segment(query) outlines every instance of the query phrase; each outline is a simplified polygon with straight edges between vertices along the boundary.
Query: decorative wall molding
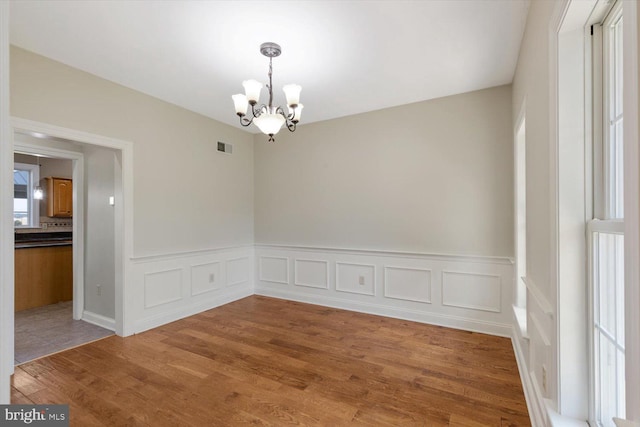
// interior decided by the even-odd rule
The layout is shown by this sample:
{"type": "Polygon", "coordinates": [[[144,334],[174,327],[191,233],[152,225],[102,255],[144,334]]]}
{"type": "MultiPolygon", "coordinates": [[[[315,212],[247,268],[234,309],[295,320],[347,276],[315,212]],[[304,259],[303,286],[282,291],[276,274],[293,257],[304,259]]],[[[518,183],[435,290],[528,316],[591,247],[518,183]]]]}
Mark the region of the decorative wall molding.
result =
{"type": "Polygon", "coordinates": [[[130,301],[133,319],[132,324],[133,334],[186,317],[253,294],[254,270],[254,248],[242,246],[208,251],[194,251],[188,255],[182,253],[172,257],[166,255],[140,258],[133,262],[132,272],[133,282],[141,284],[132,290],[134,298],[130,301]]]}
{"type": "Polygon", "coordinates": [[[192,265],[191,268],[191,296],[194,296],[218,289],[222,286],[223,280],[221,272],[221,261],[215,261],[202,264],[192,265]]]}
{"type": "Polygon", "coordinates": [[[249,282],[249,280],[253,286],[253,279],[250,273],[253,269],[252,267],[253,263],[251,259],[247,256],[241,257],[227,260],[226,282],[226,286],[234,286],[249,282]]]}
{"type": "Polygon", "coordinates": [[[152,262],[173,260],[177,258],[188,257],[186,258],[202,255],[210,255],[216,253],[223,253],[236,250],[252,250],[254,246],[253,244],[246,244],[244,245],[240,245],[206,249],[202,249],[190,251],[183,251],[167,253],[133,256],[130,259],[135,263],[152,262]]]}
{"type": "Polygon", "coordinates": [[[281,298],[428,323],[503,336],[511,336],[511,283],[513,276],[513,264],[503,260],[448,256],[410,255],[378,251],[317,249],[286,246],[257,245],[255,249],[256,258],[255,287],[256,294],[281,298]],[[443,304],[443,272],[463,275],[465,280],[449,287],[446,301],[449,305],[443,304]],[[288,265],[294,265],[294,280],[289,280],[288,265]],[[383,275],[377,275],[376,271],[382,271],[383,275]]]}
{"type": "Polygon", "coordinates": [[[289,261],[287,257],[264,256],[259,256],[259,263],[257,271],[259,272],[259,280],[265,282],[278,283],[288,285],[289,283],[289,261]]]}
{"type": "Polygon", "coordinates": [[[169,269],[169,270],[150,272],[144,274],[144,306],[146,309],[171,303],[182,299],[182,269],[169,269]]]}
{"type": "Polygon", "coordinates": [[[431,304],[432,273],[431,269],[401,267],[395,266],[384,266],[384,297],[410,301],[416,301],[431,304]],[[413,291],[413,298],[411,294],[413,291]]]}
{"type": "Polygon", "coordinates": [[[530,277],[522,277],[523,282],[524,282],[529,293],[533,296],[536,303],[545,314],[551,317],[555,314],[551,304],[548,300],[544,295],[540,289],[533,281],[530,277]]]}
{"type": "Polygon", "coordinates": [[[326,252],[356,255],[383,256],[401,258],[426,258],[434,260],[468,262],[473,262],[511,265],[515,264],[513,258],[509,257],[484,256],[478,255],[463,255],[432,253],[395,251],[386,251],[371,249],[372,250],[364,249],[336,248],[287,245],[263,244],[257,243],[253,246],[257,249],[284,250],[289,251],[293,250],[300,252],[326,252]]]}
{"type": "Polygon", "coordinates": [[[499,313],[502,311],[501,302],[501,290],[502,286],[500,276],[496,275],[474,273],[453,271],[442,271],[442,304],[449,306],[494,312],[499,313]]]}
{"type": "Polygon", "coordinates": [[[302,259],[294,259],[294,284],[297,286],[303,286],[324,289],[328,289],[329,283],[329,263],[324,260],[302,259]]]}
{"type": "Polygon", "coordinates": [[[335,281],[336,287],[336,291],[373,296],[375,295],[376,271],[376,266],[371,264],[367,264],[348,262],[336,262],[336,276],[335,281]]]}
{"type": "Polygon", "coordinates": [[[529,414],[533,427],[541,427],[546,426],[544,404],[542,395],[538,394],[539,389],[535,389],[528,371],[528,367],[525,356],[525,352],[518,337],[515,324],[512,331],[512,343],[517,364],[521,380],[529,414]]]}

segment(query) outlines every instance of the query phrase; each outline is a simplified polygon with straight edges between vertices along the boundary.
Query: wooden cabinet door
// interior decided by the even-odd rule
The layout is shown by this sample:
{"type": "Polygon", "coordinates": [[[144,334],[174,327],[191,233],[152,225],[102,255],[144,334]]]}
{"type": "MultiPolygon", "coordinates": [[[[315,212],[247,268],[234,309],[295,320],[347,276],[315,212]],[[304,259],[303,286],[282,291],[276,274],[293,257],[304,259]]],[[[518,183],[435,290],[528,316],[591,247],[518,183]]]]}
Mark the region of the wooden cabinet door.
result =
{"type": "Polygon", "coordinates": [[[61,246],[15,249],[15,311],[55,304],[59,302],[73,300],[73,260],[72,245],[67,246],[61,246]]]}
{"type": "Polygon", "coordinates": [[[60,178],[46,178],[47,182],[47,215],[50,217],[72,217],[72,207],[73,197],[72,180],[60,178]]]}

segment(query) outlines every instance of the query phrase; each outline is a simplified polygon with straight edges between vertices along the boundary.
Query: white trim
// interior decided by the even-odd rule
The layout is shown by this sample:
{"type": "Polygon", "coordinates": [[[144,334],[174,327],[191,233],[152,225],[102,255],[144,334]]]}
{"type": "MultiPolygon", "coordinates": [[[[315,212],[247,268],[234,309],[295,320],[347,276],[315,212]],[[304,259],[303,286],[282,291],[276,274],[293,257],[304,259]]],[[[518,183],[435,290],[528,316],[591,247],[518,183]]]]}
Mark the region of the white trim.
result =
{"type": "Polygon", "coordinates": [[[502,313],[502,283],[501,276],[493,274],[484,274],[472,272],[452,271],[443,269],[441,273],[442,279],[442,286],[441,305],[446,306],[464,308],[497,313],[502,313]],[[454,304],[445,302],[445,275],[457,275],[478,276],[489,277],[498,279],[498,296],[499,304],[498,308],[484,306],[473,304],[454,304]]]}
{"type": "Polygon", "coordinates": [[[617,234],[624,234],[625,230],[625,222],[622,220],[605,220],[593,219],[587,223],[587,233],[600,232],[604,233],[617,234]]]}
{"type": "Polygon", "coordinates": [[[13,142],[10,125],[9,72],[9,1],[0,1],[0,169],[0,404],[10,404],[10,376],[13,372],[14,366],[14,256],[13,201],[13,142]]]}
{"type": "MultiPolygon", "coordinates": [[[[133,286],[130,279],[131,269],[131,258],[133,251],[133,146],[131,142],[35,121],[15,117],[10,120],[15,132],[30,134],[38,133],[67,140],[119,150],[122,155],[122,177],[123,203],[117,203],[114,210],[117,223],[122,224],[116,231],[116,242],[121,242],[116,248],[115,318],[116,324],[116,333],[124,337],[133,333],[133,325],[128,316],[133,313],[131,293],[133,286]]],[[[81,208],[74,199],[74,209],[81,212],[81,208]]],[[[74,247],[76,237],[74,232],[74,247]]],[[[13,331],[10,338],[13,339],[13,331]]],[[[74,169],[74,179],[76,178],[74,169]]]]}
{"type": "MultiPolygon", "coordinates": [[[[423,303],[428,304],[432,304],[433,284],[433,273],[432,269],[401,266],[385,264],[383,268],[383,297],[406,301],[411,301],[423,303]],[[428,298],[424,299],[414,298],[410,298],[391,294],[388,289],[389,287],[388,270],[399,270],[416,271],[429,272],[429,294],[428,298]]],[[[444,271],[441,272],[444,274],[444,271]]]]}
{"type": "Polygon", "coordinates": [[[275,256],[271,256],[261,255],[258,259],[258,279],[265,282],[282,284],[289,285],[290,283],[290,272],[289,261],[288,257],[275,256]],[[262,265],[260,261],[263,259],[273,259],[284,260],[286,264],[286,274],[287,280],[285,281],[269,279],[265,279],[262,274],[262,265]]]}
{"type": "Polygon", "coordinates": [[[512,310],[515,322],[514,326],[519,332],[519,336],[524,340],[529,341],[529,337],[527,327],[527,312],[525,307],[520,307],[514,304],[512,306],[512,310]]]}
{"type": "MultiPolygon", "coordinates": [[[[509,337],[512,321],[510,311],[513,268],[511,263],[506,264],[467,262],[454,258],[449,260],[399,256],[381,256],[379,251],[359,254],[349,251],[326,251],[316,248],[299,251],[257,246],[255,251],[258,270],[255,279],[256,293],[326,305],[381,315],[407,319],[509,337]],[[285,272],[282,264],[288,260],[307,258],[315,260],[326,260],[329,264],[329,272],[336,272],[338,263],[369,264],[382,273],[380,277],[376,276],[374,295],[340,292],[335,287],[336,275],[330,276],[328,288],[311,288],[300,286],[277,286],[259,278],[265,274],[259,270],[265,256],[283,257],[269,279],[283,280],[285,272]],[[391,298],[387,289],[390,266],[430,275],[429,289],[418,284],[419,289],[409,287],[406,294],[393,292],[391,298]],[[473,293],[468,296],[465,289],[458,289],[454,295],[465,302],[465,307],[442,305],[442,271],[463,272],[468,278],[467,285],[473,293]],[[484,305],[483,296],[474,297],[476,290],[471,289],[474,285],[483,283],[478,276],[499,276],[499,283],[491,281],[492,302],[500,305],[500,311],[479,310],[477,305],[484,305]],[[500,286],[498,296],[496,286],[500,286]]],[[[308,272],[310,283],[324,283],[325,277],[324,272],[317,268],[308,272]]]]}
{"type": "Polygon", "coordinates": [[[523,350],[521,346],[516,328],[518,326],[513,326],[511,339],[518,368],[519,373],[521,380],[528,411],[533,427],[542,427],[546,425],[543,405],[542,400],[542,396],[537,394],[532,384],[531,377],[528,373],[527,369],[527,365],[523,350]]]}
{"type": "MultiPolygon", "coordinates": [[[[555,378],[547,387],[556,389],[551,393],[557,395],[557,403],[560,408],[562,399],[561,393],[560,348],[558,337],[561,333],[560,327],[559,280],[559,190],[559,157],[558,153],[559,131],[559,68],[558,51],[559,33],[570,4],[571,0],[561,0],[556,3],[549,25],[548,40],[549,90],[549,183],[549,282],[550,296],[554,300],[548,302],[548,308],[543,294],[531,293],[541,305],[546,315],[555,310],[554,348],[551,352],[551,372],[548,372],[549,378],[555,378]]],[[[527,289],[539,290],[536,286],[529,288],[529,284],[527,289]]],[[[537,384],[534,377],[534,388],[537,384]]]]}
{"type": "Polygon", "coordinates": [[[333,248],[301,246],[266,244],[255,244],[255,249],[289,250],[315,252],[327,252],[335,254],[369,255],[372,256],[389,256],[399,258],[414,258],[435,259],[445,261],[474,262],[509,265],[513,265],[514,261],[513,258],[507,257],[472,255],[461,255],[432,253],[389,251],[366,249],[333,248]]]}
{"type": "Polygon", "coordinates": [[[511,337],[511,325],[461,317],[431,312],[427,312],[404,308],[399,308],[366,302],[334,298],[326,295],[310,294],[293,290],[263,288],[255,289],[254,294],[319,305],[364,313],[377,315],[447,327],[505,337],[511,337]]]}
{"type": "Polygon", "coordinates": [[[517,276],[526,274],[526,249],[524,256],[525,271],[519,271],[519,248],[521,244],[521,237],[523,237],[525,248],[526,248],[526,147],[526,94],[521,103],[513,131],[513,156],[514,172],[513,177],[514,217],[514,266],[513,303],[518,306],[526,308],[526,287],[522,290],[517,276]],[[523,191],[525,203],[524,209],[525,225],[524,236],[521,236],[519,224],[520,218],[520,195],[523,191]],[[524,169],[525,183],[520,182],[519,176],[521,172],[520,169],[520,160],[521,154],[524,154],[525,165],[524,169]],[[524,144],[522,148],[524,153],[521,152],[520,136],[521,128],[524,132],[524,144]],[[519,295],[522,291],[525,295],[519,295]]]}
{"type": "MultiPolygon", "coordinates": [[[[250,267],[253,255],[249,256],[243,256],[231,258],[225,261],[225,287],[229,287],[236,286],[240,284],[245,283],[251,280],[251,276],[249,275],[246,280],[242,280],[233,282],[229,282],[228,276],[229,264],[234,261],[247,260],[247,267],[250,267]]],[[[242,247],[245,248],[247,247],[242,247]]],[[[234,249],[229,249],[232,250],[234,249]]]]}
{"type": "MultiPolygon", "coordinates": [[[[40,175],[40,167],[36,164],[30,164],[14,162],[14,170],[16,169],[24,171],[29,171],[30,179],[29,178],[30,184],[27,189],[28,210],[29,222],[29,226],[15,226],[15,229],[23,230],[27,229],[40,228],[40,205],[39,200],[35,199],[33,195],[33,191],[37,185],[39,187],[40,175]]],[[[14,140],[14,153],[15,151],[15,142],[14,140]]]]}
{"type": "Polygon", "coordinates": [[[377,269],[375,264],[362,263],[348,262],[336,262],[335,275],[335,290],[338,292],[342,292],[362,295],[375,296],[376,292],[377,269]],[[352,289],[341,289],[339,277],[339,271],[341,265],[347,266],[364,267],[371,268],[373,269],[372,280],[373,280],[371,292],[354,290],[352,289]]]}
{"type": "Polygon", "coordinates": [[[115,331],[115,319],[104,316],[88,311],[84,311],[82,315],[82,320],[97,326],[113,331],[115,331]]]}
{"type": "Polygon", "coordinates": [[[190,257],[200,255],[206,255],[235,250],[242,250],[255,247],[253,244],[245,244],[243,245],[239,245],[206,249],[165,253],[137,256],[130,257],[130,260],[136,264],[150,262],[165,261],[178,258],[190,257]]]}
{"type": "Polygon", "coordinates": [[[147,317],[139,317],[132,327],[134,333],[138,333],[170,323],[211,309],[252,295],[254,294],[252,286],[248,285],[241,287],[232,287],[222,289],[215,299],[207,299],[197,303],[178,307],[147,317]]]}
{"type": "Polygon", "coordinates": [[[528,277],[521,277],[526,286],[528,291],[534,298],[537,304],[547,316],[553,317],[554,313],[553,308],[538,286],[534,283],[532,279],[528,277]]]}
{"type": "Polygon", "coordinates": [[[639,106],[638,82],[639,74],[638,51],[638,6],[636,1],[623,1],[624,22],[623,29],[624,68],[623,72],[624,98],[624,144],[625,158],[624,163],[625,179],[624,183],[625,199],[625,305],[626,367],[626,419],[640,423],[640,366],[637,362],[640,358],[640,314],[637,309],[640,304],[640,178],[639,122],[639,106]]]}
{"type": "Polygon", "coordinates": [[[548,399],[543,399],[544,407],[549,427],[589,427],[588,421],[579,420],[572,418],[567,417],[562,415],[557,412],[557,409],[553,407],[553,402],[548,399]]]}
{"type": "Polygon", "coordinates": [[[295,286],[301,286],[319,289],[329,289],[329,262],[325,260],[315,259],[296,258],[293,260],[294,272],[294,282],[293,282],[295,286]],[[298,262],[316,263],[325,265],[325,282],[323,286],[318,286],[310,283],[298,282],[298,262]]]}

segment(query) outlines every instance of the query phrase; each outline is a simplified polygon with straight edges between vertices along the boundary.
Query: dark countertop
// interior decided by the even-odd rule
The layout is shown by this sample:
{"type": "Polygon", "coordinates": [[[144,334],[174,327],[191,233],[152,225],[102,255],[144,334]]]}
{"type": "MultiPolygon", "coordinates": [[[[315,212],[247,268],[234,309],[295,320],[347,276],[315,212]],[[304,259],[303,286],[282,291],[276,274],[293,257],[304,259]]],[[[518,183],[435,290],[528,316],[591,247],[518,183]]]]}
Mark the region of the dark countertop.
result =
{"type": "Polygon", "coordinates": [[[20,249],[42,247],[64,246],[68,246],[72,245],[72,232],[38,232],[36,233],[15,233],[15,249],[20,249]]]}

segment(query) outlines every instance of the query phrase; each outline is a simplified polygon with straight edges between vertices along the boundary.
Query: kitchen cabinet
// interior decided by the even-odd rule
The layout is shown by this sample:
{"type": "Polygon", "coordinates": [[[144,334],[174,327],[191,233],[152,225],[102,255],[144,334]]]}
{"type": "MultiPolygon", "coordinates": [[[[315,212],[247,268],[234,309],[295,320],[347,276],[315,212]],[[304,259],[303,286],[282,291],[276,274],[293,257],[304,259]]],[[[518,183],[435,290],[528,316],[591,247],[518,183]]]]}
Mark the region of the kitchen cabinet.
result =
{"type": "Polygon", "coordinates": [[[51,177],[45,178],[46,184],[46,194],[47,216],[52,217],[59,217],[68,218],[72,217],[73,192],[71,179],[51,177]]]}
{"type": "Polygon", "coordinates": [[[23,310],[57,303],[72,300],[73,294],[73,268],[72,245],[60,246],[24,248],[15,250],[15,311],[23,310]]]}

